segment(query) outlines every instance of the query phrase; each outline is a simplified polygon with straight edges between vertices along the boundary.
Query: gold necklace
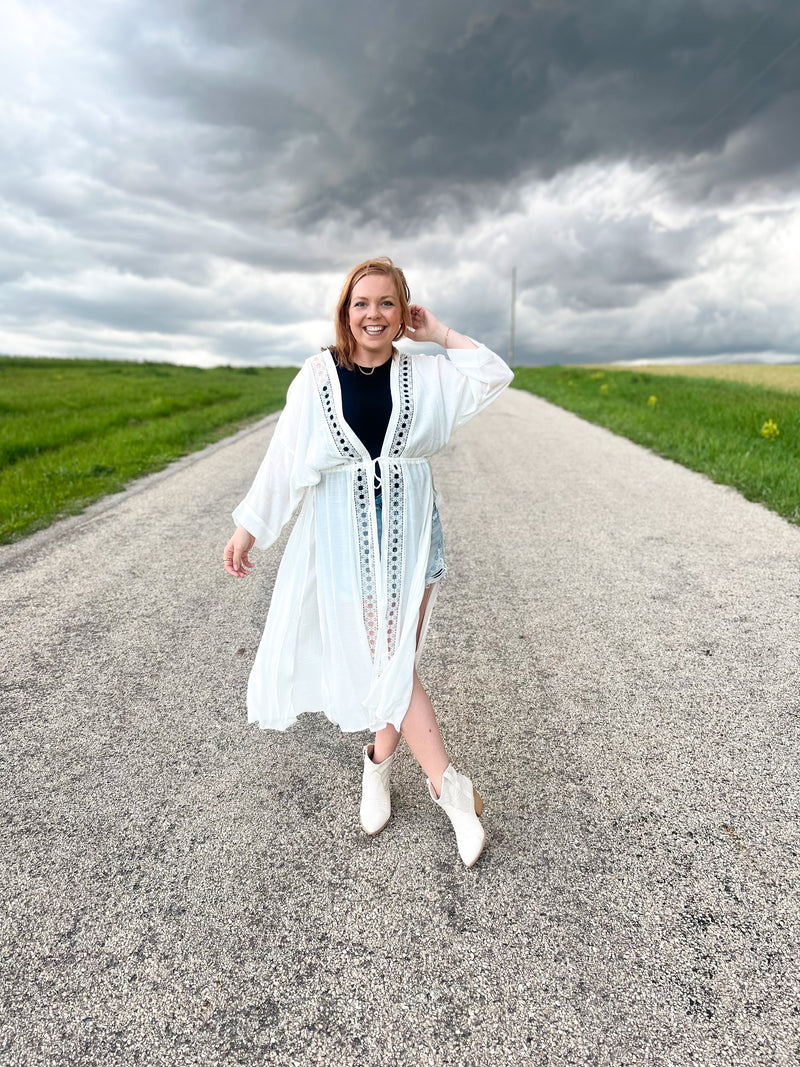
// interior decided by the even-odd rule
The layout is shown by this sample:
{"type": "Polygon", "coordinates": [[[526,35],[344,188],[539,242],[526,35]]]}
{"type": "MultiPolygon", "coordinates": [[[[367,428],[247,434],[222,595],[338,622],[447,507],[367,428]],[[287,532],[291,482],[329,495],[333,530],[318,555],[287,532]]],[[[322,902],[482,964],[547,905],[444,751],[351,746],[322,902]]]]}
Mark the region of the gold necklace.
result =
{"type": "MultiPolygon", "coordinates": [[[[372,367],[368,370],[356,363],[354,364],[361,372],[361,373],[368,376],[373,374],[377,366],[383,366],[384,364],[379,364],[372,367]]],[[[395,354],[396,351],[393,345],[391,353],[389,358],[391,359],[395,354]]]]}

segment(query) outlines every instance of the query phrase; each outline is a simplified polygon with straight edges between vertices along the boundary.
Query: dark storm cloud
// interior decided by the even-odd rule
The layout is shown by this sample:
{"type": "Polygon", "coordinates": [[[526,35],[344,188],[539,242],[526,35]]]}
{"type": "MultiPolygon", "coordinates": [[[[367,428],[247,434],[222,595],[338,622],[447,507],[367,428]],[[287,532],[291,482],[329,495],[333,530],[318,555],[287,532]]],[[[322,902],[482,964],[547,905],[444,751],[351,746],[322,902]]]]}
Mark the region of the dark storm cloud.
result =
{"type": "MultiPolygon", "coordinates": [[[[370,3],[323,5],[302,0],[285,7],[277,20],[273,4],[240,5],[233,17],[218,4],[206,22],[194,9],[191,29],[204,33],[197,51],[221,40],[236,48],[250,40],[280,41],[284,55],[283,86],[269,81],[271,55],[246,57],[244,85],[219,75],[201,80],[181,76],[182,67],[173,64],[171,82],[194,116],[208,122],[238,123],[247,138],[269,151],[300,133],[309,137],[309,150],[281,164],[282,175],[298,186],[296,206],[300,213],[318,217],[339,203],[362,213],[365,205],[395,206],[380,193],[390,184],[416,209],[441,186],[507,183],[532,174],[543,178],[587,160],[628,158],[655,162],[717,151],[738,127],[800,89],[799,53],[763,71],[800,33],[800,7],[794,4],[706,3],[652,0],[647,4],[613,1],[542,5],[495,3],[487,15],[483,3],[377,5],[370,3]],[[329,99],[319,98],[326,84],[342,86],[329,99]],[[335,184],[323,180],[326,161],[339,179],[335,184]],[[251,92],[259,84],[264,104],[254,108],[251,92]],[[751,91],[735,99],[750,82],[751,91]]],[[[797,137],[784,136],[772,162],[777,173],[798,163],[797,137]]],[[[764,157],[740,160],[739,182],[764,171],[764,157]]],[[[781,127],[786,135],[796,129],[787,110],[781,127]]]]}
{"type": "MultiPolygon", "coordinates": [[[[677,345],[734,349],[732,336],[763,339],[770,319],[785,346],[793,334],[782,277],[793,266],[774,236],[793,225],[800,151],[796,117],[800,103],[800,6],[785,0],[510,0],[408,0],[404,3],[239,0],[235,3],[125,0],[113,5],[10,0],[9,31],[0,49],[6,72],[6,112],[0,127],[0,329],[13,339],[50,321],[53,335],[70,324],[163,334],[168,345],[184,331],[221,356],[259,360],[274,342],[294,354],[307,345],[301,326],[326,318],[341,271],[362,256],[389,250],[430,286],[441,307],[476,334],[503,344],[510,265],[520,265],[520,323],[532,333],[527,351],[537,359],[550,340],[564,352],[586,354],[581,329],[613,347],[615,329],[645,346],[644,322],[656,333],[666,321],[677,345]],[[724,302],[758,288],[747,275],[766,274],[757,246],[774,239],[773,269],[743,323],[724,302]],[[733,234],[736,226],[753,249],[750,265],[731,277],[733,234]],[[758,223],[739,219],[735,211],[764,200],[758,223]]],[[[656,335],[652,350],[665,352],[673,341],[656,335]]]]}
{"type": "Polygon", "coordinates": [[[281,5],[253,0],[235,5],[165,4],[154,21],[145,7],[126,9],[104,28],[104,44],[118,84],[129,99],[149,100],[153,117],[185,125],[184,137],[151,145],[154,163],[178,179],[159,191],[200,209],[222,205],[238,217],[310,226],[339,209],[359,220],[378,214],[386,220],[436,204],[439,193],[461,209],[487,192],[533,177],[546,178],[588,160],[680,161],[718,152],[736,130],[770,112],[772,153],[740,152],[729,186],[795,168],[800,157],[789,98],[800,90],[800,50],[765,70],[800,33],[800,6],[790,3],[605,0],[543,4],[502,1],[487,12],[483,2],[379,4],[357,0],[328,5],[306,0],[281,5]],[[195,167],[184,183],[181,150],[187,150],[195,167]],[[282,186],[265,197],[265,186],[282,186]]]}

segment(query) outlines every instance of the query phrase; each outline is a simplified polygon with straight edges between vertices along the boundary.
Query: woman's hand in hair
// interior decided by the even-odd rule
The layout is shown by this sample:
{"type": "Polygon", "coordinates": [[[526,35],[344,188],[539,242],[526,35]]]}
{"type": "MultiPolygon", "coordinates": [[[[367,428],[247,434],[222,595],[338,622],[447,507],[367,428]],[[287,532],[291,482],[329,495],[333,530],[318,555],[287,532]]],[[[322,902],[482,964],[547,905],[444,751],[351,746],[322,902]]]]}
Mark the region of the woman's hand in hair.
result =
{"type": "Polygon", "coordinates": [[[443,340],[446,329],[427,308],[420,305],[410,304],[409,309],[411,317],[411,324],[413,331],[410,335],[411,339],[418,342],[430,342],[439,343],[443,340]]]}

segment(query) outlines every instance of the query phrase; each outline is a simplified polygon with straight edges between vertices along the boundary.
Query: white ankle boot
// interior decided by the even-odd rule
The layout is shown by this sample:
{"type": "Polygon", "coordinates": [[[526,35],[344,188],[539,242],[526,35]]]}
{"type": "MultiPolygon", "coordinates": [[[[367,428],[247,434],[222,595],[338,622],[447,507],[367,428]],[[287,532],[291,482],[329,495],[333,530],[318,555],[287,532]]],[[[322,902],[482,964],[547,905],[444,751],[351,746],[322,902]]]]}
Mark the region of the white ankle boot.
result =
{"type": "Polygon", "coordinates": [[[364,747],[364,764],[362,780],[362,796],[360,808],[360,821],[362,829],[368,834],[375,835],[383,829],[389,820],[391,813],[389,782],[391,767],[395,757],[395,752],[379,764],[373,763],[371,757],[374,752],[374,745],[370,744],[364,747]]]}
{"type": "Polygon", "coordinates": [[[454,828],[460,857],[467,867],[471,867],[479,857],[486,843],[485,833],[479,819],[483,807],[482,800],[469,779],[455,770],[452,765],[448,765],[443,775],[441,795],[438,799],[429,779],[427,781],[430,796],[447,814],[454,828]]]}

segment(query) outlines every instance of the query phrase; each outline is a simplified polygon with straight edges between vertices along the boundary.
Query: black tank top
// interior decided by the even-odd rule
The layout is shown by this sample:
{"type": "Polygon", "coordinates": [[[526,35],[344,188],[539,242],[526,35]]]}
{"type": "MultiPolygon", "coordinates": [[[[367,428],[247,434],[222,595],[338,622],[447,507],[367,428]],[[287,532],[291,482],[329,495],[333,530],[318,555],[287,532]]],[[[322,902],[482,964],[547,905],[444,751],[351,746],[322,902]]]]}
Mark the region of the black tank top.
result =
{"type": "Polygon", "coordinates": [[[373,459],[380,455],[392,411],[392,402],[390,381],[392,357],[383,364],[375,368],[371,374],[364,374],[357,366],[351,371],[337,365],[337,372],[341,390],[344,419],[366,448],[373,459]]]}

